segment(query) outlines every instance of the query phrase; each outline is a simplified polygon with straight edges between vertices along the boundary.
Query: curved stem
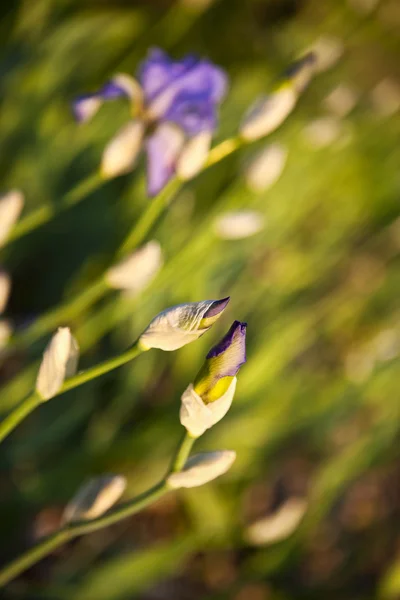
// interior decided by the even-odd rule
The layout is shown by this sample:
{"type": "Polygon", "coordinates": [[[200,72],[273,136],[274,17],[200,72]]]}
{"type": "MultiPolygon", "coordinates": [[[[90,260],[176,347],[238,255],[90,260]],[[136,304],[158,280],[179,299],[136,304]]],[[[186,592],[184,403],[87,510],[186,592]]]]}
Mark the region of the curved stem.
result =
{"type": "MultiPolygon", "coordinates": [[[[74,376],[66,380],[58,392],[53,397],[59,396],[63,393],[79,386],[104,374],[134,359],[146,350],[140,346],[136,341],[128,350],[121,354],[96,365],[84,371],[78,373],[74,376]]],[[[19,423],[44,401],[38,393],[34,391],[15,409],[0,423],[0,442],[4,440],[19,423]]]]}
{"type": "Polygon", "coordinates": [[[190,454],[190,452],[195,441],[195,438],[191,437],[188,432],[185,432],[177,450],[171,465],[170,472],[172,473],[180,471],[184,466],[190,454]]]}
{"type": "Polygon", "coordinates": [[[64,196],[58,204],[42,206],[30,213],[19,221],[11,231],[7,239],[6,244],[10,243],[31,232],[40,226],[48,222],[54,217],[68,208],[78,203],[100,186],[103,181],[100,174],[96,173],[89,176],[68,192],[64,196]]]}
{"type": "MultiPolygon", "coordinates": [[[[167,482],[168,474],[158,484],[123,505],[117,507],[105,514],[89,521],[79,521],[66,526],[40,542],[21,556],[4,567],[0,572],[0,586],[4,586],[11,580],[49,554],[67,541],[80,535],[84,535],[111,525],[133,515],[159,499],[170,491],[167,482]]],[[[172,463],[176,465],[184,458],[183,465],[188,457],[194,440],[190,438],[191,442],[189,445],[187,433],[179,445],[172,463]]]]}

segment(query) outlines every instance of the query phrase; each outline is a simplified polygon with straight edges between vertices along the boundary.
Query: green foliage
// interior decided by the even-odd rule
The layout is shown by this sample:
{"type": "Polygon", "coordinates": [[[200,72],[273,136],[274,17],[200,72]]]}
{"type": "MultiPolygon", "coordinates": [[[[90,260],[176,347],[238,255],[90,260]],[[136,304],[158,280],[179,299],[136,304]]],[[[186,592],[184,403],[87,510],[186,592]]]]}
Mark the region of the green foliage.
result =
{"type": "MultiPolygon", "coordinates": [[[[18,0],[5,12],[2,27],[1,188],[21,187],[26,196],[26,213],[44,205],[56,207],[63,195],[96,170],[104,145],[128,116],[123,104],[105,106],[91,123],[77,128],[68,108],[73,96],[96,87],[116,71],[134,72],[150,45],[157,45],[177,56],[194,50],[223,66],[231,77],[231,91],[222,108],[218,141],[235,134],[243,113],[258,93],[266,92],[286,65],[323,35],[341,40],[345,52],[337,64],[316,77],[287,121],[267,140],[285,145],[288,158],[280,179],[265,192],[251,191],[244,176],[245,165],[266,140],[233,155],[186,185],[151,234],[163,247],[166,264],[148,288],[135,300],[114,292],[67,323],[80,343],[82,369],[124,351],[159,310],[177,303],[232,295],[229,308],[212,330],[196,342],[173,353],[147,352],[136,361],[44,405],[16,430],[0,451],[2,474],[1,513],[2,562],[10,559],[41,532],[56,527],[63,507],[80,484],[97,473],[118,472],[128,477],[128,496],[145,490],[163,474],[180,433],[178,416],[180,394],[194,378],[208,350],[235,319],[248,322],[248,361],[240,373],[234,405],[223,421],[197,442],[199,448],[233,448],[239,456],[231,472],[206,487],[177,493],[112,531],[99,532],[67,547],[8,586],[7,597],[32,599],[225,598],[266,598],[368,600],[373,597],[396,598],[399,566],[393,559],[399,540],[394,524],[400,512],[396,490],[400,410],[398,394],[400,335],[398,298],[400,290],[398,180],[400,119],[380,114],[373,91],[383,79],[398,80],[397,2],[381,0],[369,15],[355,10],[356,2],[325,1],[219,0],[212,2],[141,2],[18,0]],[[246,539],[247,524],[273,512],[292,495],[308,498],[308,511],[295,532],[286,539],[257,548],[246,539]],[[337,119],[338,136],[324,147],[315,148],[307,128],[313,120],[331,114],[325,99],[340,83],[355,89],[357,102],[349,114],[337,119]],[[244,240],[222,240],[215,234],[215,219],[226,210],[255,209],[264,215],[265,229],[244,240]]],[[[6,316],[19,326],[81,292],[112,262],[115,251],[146,206],[142,163],[135,172],[107,183],[53,221],[1,251],[1,262],[12,277],[13,289],[6,316]]],[[[44,340],[3,360],[1,371],[0,413],[4,415],[32,390],[44,340]]]]}

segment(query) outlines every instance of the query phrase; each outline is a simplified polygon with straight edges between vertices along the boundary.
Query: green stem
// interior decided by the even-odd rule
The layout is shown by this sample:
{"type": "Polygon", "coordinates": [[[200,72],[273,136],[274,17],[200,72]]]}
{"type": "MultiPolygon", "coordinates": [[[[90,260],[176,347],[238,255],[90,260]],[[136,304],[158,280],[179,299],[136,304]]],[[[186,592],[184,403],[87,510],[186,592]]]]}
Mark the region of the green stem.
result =
{"type": "MultiPolygon", "coordinates": [[[[62,529],[48,537],[32,548],[26,551],[23,555],[7,565],[0,572],[0,586],[3,586],[67,541],[79,536],[84,535],[116,523],[131,516],[150,505],[170,491],[167,482],[168,473],[163,480],[147,491],[128,502],[117,507],[105,514],[89,521],[79,521],[66,526],[62,529]]],[[[174,472],[176,467],[183,459],[183,465],[188,457],[194,440],[186,434],[179,445],[172,463],[174,472]]]]}
{"type": "Polygon", "coordinates": [[[172,473],[181,471],[185,464],[190,454],[193,445],[195,441],[195,438],[191,437],[188,432],[185,432],[176,452],[176,453],[171,465],[170,472],[172,473]]]}
{"type": "Polygon", "coordinates": [[[163,210],[167,207],[169,202],[179,189],[182,184],[178,178],[174,178],[153,198],[148,207],[141,216],[134,227],[122,243],[118,253],[119,256],[125,256],[127,253],[136,248],[144,241],[152,227],[160,216],[163,210]]]}
{"type": "Polygon", "coordinates": [[[64,196],[58,204],[42,206],[21,219],[15,226],[7,239],[7,243],[14,241],[31,232],[40,226],[50,221],[55,216],[72,206],[78,203],[100,186],[103,180],[99,174],[96,173],[89,176],[81,182],[64,196]]]}
{"type": "MultiPolygon", "coordinates": [[[[106,373],[134,359],[145,351],[136,341],[128,350],[121,354],[96,365],[84,371],[78,373],[74,376],[66,380],[54,397],[58,396],[65,392],[77,387],[106,373]]],[[[0,423],[0,442],[4,440],[19,423],[44,401],[35,390],[15,409],[0,423]]]]}

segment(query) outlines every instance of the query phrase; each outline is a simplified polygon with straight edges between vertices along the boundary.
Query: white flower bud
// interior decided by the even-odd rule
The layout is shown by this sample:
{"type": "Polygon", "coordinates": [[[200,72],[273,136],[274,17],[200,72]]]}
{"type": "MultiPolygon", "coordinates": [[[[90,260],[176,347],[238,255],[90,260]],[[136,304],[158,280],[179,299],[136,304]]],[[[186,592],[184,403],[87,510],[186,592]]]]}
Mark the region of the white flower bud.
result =
{"type": "Polygon", "coordinates": [[[177,163],[176,172],[179,177],[184,180],[188,180],[199,174],[207,159],[211,145],[212,135],[209,131],[203,131],[190,139],[186,142],[177,163]]]}
{"type": "Polygon", "coordinates": [[[141,121],[135,120],[125,125],[107,145],[102,155],[101,172],[104,178],[112,178],[130,172],[133,168],[142,146],[144,131],[144,125],[141,121]]]}
{"type": "Polygon", "coordinates": [[[267,96],[258,100],[250,109],[243,121],[240,127],[240,133],[243,138],[248,141],[256,140],[271,133],[281,125],[293,109],[296,103],[298,95],[293,85],[289,83],[284,83],[281,87],[267,96]]]}
{"type": "Polygon", "coordinates": [[[151,281],[160,269],[163,263],[162,251],[160,245],[157,241],[153,240],[141,247],[119,263],[108,270],[106,274],[106,280],[112,288],[126,290],[135,295],[144,289],[151,281]]]}
{"type": "Polygon", "coordinates": [[[81,487],[71,501],[69,502],[64,511],[63,518],[64,523],[68,523],[81,520],[89,520],[101,516],[119,500],[126,488],[126,478],[120,475],[105,475],[92,479],[81,487]]]}
{"type": "Polygon", "coordinates": [[[257,211],[247,210],[241,210],[239,211],[232,211],[224,213],[218,216],[214,223],[214,230],[217,236],[223,239],[229,240],[247,238],[257,233],[263,229],[263,215],[257,211]]]}
{"type": "Polygon", "coordinates": [[[263,192],[270,188],[279,178],[285,165],[287,157],[287,149],[279,144],[270,144],[266,146],[251,159],[247,165],[244,172],[246,182],[250,189],[255,192],[263,192]]]}
{"type": "Polygon", "coordinates": [[[11,230],[18,218],[22,210],[24,202],[23,194],[17,190],[12,190],[0,197],[0,246],[4,244],[11,230]]]}
{"type": "Polygon", "coordinates": [[[173,351],[197,339],[204,334],[215,321],[219,318],[229,301],[229,297],[222,300],[209,300],[198,302],[177,305],[167,309],[155,317],[140,337],[138,342],[143,349],[158,348],[167,351],[173,351]]]}
{"type": "Polygon", "coordinates": [[[9,296],[11,285],[11,281],[9,276],[4,271],[0,271],[0,315],[4,310],[6,306],[9,296]]]}
{"type": "Polygon", "coordinates": [[[208,429],[221,420],[227,413],[232,403],[236,387],[237,379],[238,378],[234,377],[227,391],[221,397],[214,401],[206,404],[200,396],[195,391],[192,384],[189,385],[182,395],[181,399],[180,418],[180,422],[187,430],[191,436],[196,438],[202,435],[208,429]]]}
{"type": "Polygon", "coordinates": [[[45,351],[43,357],[36,382],[36,390],[43,400],[47,400],[55,396],[62,386],[65,379],[74,375],[76,371],[79,355],[79,350],[78,345],[75,339],[71,334],[69,328],[59,328],[57,332],[52,338],[45,351]]]}
{"type": "Polygon", "coordinates": [[[170,487],[175,489],[185,487],[183,488],[197,487],[215,479],[229,470],[236,458],[236,452],[228,450],[222,450],[211,452],[198,454],[189,458],[182,471],[169,475],[167,482],[170,487]]]}
{"type": "Polygon", "coordinates": [[[264,518],[257,521],[247,528],[246,535],[248,541],[255,545],[270,544],[282,540],[286,538],[295,531],[303,517],[307,509],[307,500],[300,498],[291,498],[284,503],[279,509],[272,514],[264,518]]]}

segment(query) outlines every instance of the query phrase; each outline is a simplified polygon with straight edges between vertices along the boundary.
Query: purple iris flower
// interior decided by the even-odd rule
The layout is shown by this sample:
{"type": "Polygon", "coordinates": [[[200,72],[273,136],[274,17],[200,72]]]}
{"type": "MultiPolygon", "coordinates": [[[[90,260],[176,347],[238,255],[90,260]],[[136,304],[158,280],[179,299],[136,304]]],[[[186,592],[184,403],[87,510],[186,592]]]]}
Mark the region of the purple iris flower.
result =
{"type": "Polygon", "coordinates": [[[78,97],[73,104],[74,115],[78,121],[86,121],[97,111],[102,102],[122,97],[130,99],[135,110],[136,118],[144,124],[145,138],[144,142],[147,158],[148,193],[152,196],[158,193],[175,173],[177,163],[188,140],[205,132],[210,134],[210,140],[218,121],[218,108],[227,91],[227,77],[223,70],[204,59],[189,55],[178,61],[174,61],[160,49],[153,49],[140,67],[137,81],[127,75],[117,75],[97,92],[78,97]]]}

